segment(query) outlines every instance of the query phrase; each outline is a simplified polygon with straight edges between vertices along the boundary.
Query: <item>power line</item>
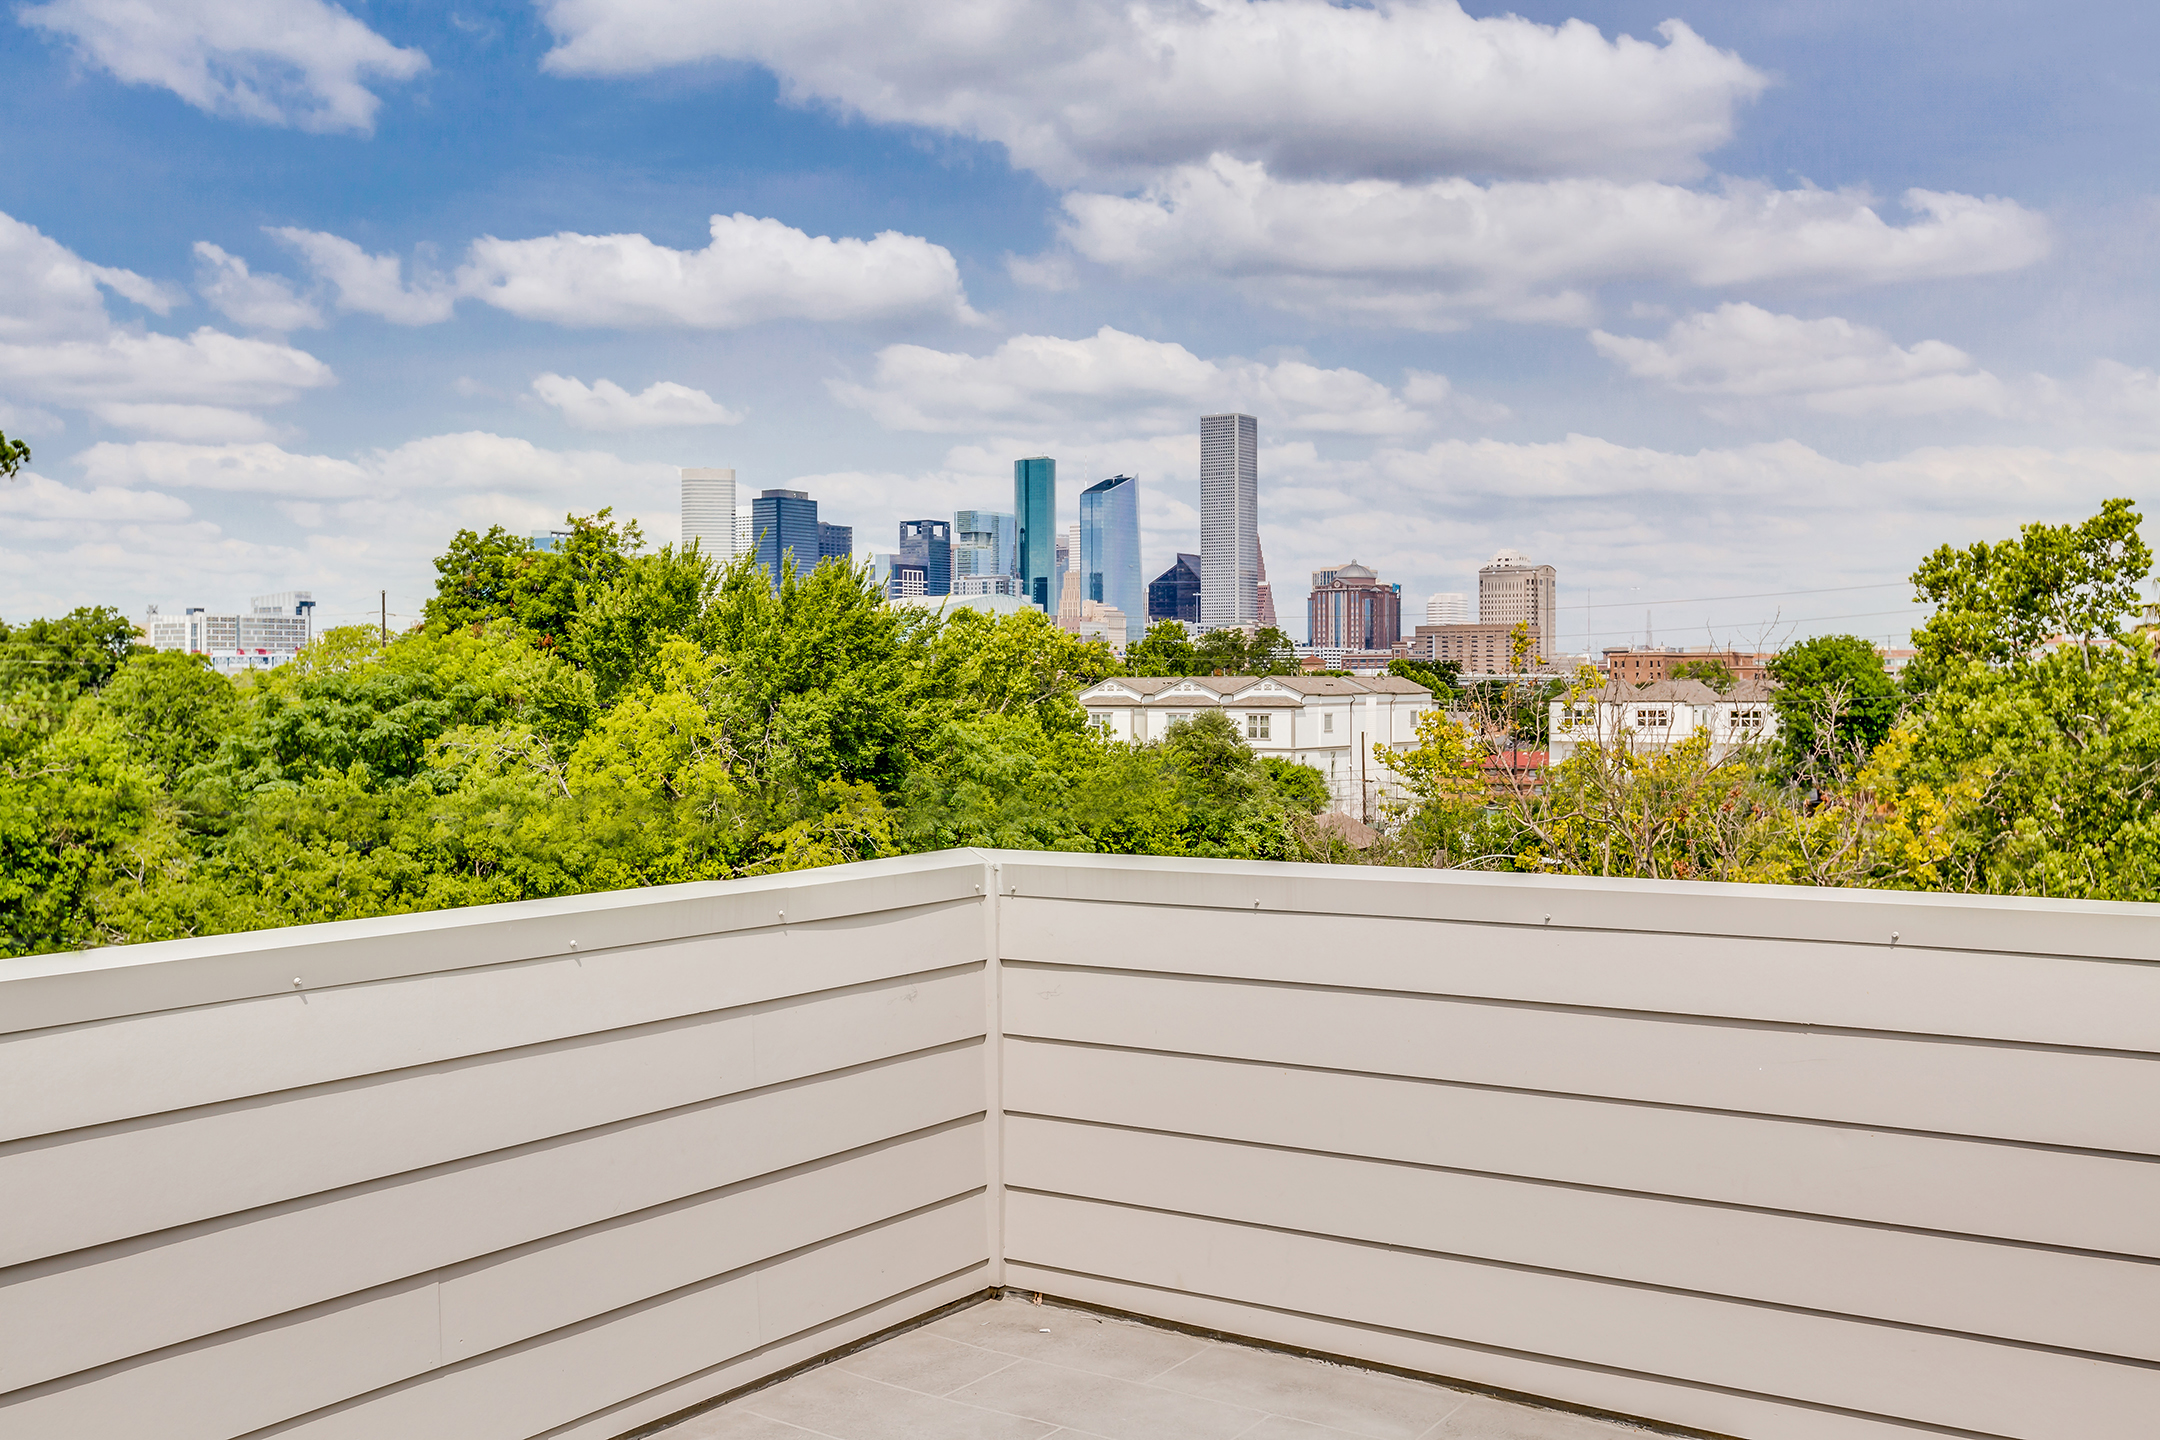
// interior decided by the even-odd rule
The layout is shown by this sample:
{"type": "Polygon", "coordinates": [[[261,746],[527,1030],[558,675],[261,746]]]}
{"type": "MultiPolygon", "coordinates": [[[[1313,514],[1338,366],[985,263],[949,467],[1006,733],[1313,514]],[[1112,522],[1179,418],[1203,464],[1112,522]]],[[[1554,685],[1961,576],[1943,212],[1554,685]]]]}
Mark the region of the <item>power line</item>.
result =
{"type": "MultiPolygon", "coordinates": [[[[1719,623],[1703,622],[1704,628],[1720,628],[1728,630],[1741,630],[1752,627],[1808,624],[1828,621],[1891,616],[1913,616],[1909,609],[1883,612],[1863,612],[1807,617],[1776,617],[1765,620],[1719,623]]],[[[1586,639],[1594,639],[1620,635],[1633,635],[1636,631],[1609,631],[1605,632],[1587,632],[1586,639]]],[[[1681,628],[1691,629],[1696,627],[1689,625],[1681,628]]]]}
{"type": "MultiPolygon", "coordinates": [[[[1758,592],[1751,594],[1652,600],[1628,600],[1585,604],[1584,609],[1609,608],[1635,608],[1697,603],[1710,603],[1723,601],[1848,592],[1873,589],[1902,587],[1908,585],[1908,580],[1870,584],[1777,592],[1758,592]]],[[[1563,606],[1564,611],[1575,607],[1563,606]]]]}

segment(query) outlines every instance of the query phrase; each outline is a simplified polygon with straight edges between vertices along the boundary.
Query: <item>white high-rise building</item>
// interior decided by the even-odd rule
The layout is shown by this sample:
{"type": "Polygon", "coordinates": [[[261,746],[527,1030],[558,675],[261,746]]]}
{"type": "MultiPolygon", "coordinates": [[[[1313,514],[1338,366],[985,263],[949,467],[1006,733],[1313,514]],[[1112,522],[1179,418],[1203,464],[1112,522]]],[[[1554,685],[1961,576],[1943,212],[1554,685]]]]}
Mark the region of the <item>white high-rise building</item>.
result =
{"type": "Polygon", "coordinates": [[[1429,597],[1426,607],[1426,623],[1433,625],[1471,623],[1466,595],[1460,592],[1442,592],[1429,597]]]}
{"type": "Polygon", "coordinates": [[[1557,653],[1557,573],[1551,565],[1533,566],[1528,557],[1514,550],[1501,550],[1479,573],[1479,623],[1483,625],[1529,623],[1538,641],[1538,661],[1550,658],[1557,653]]]}
{"type": "Polygon", "coordinates": [[[206,655],[214,669],[227,674],[272,667],[289,662],[312,641],[314,601],[309,591],[291,591],[252,597],[247,612],[213,614],[204,607],[190,607],[178,614],[165,614],[151,606],[144,626],[151,648],[162,651],[179,651],[206,655]]]}
{"type": "Polygon", "coordinates": [[[738,506],[735,472],[732,468],[681,468],[681,542],[686,546],[695,539],[703,553],[720,566],[726,565],[747,548],[741,535],[749,507],[738,506]]]}
{"type": "Polygon", "coordinates": [[[1207,629],[1251,627],[1259,623],[1257,513],[1257,420],[1249,415],[1229,413],[1201,417],[1201,625],[1207,629]]]}

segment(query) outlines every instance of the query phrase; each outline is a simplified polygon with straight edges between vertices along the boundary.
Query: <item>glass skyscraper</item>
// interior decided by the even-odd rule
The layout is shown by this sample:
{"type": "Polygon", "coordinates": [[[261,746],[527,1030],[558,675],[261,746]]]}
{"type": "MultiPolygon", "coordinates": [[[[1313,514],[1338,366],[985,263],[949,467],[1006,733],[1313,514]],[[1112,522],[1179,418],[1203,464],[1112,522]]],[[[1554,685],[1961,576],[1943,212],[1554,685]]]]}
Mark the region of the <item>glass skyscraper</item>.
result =
{"type": "Polygon", "coordinates": [[[1014,461],[1014,513],[1017,520],[1018,574],[1024,582],[1026,597],[1047,613],[1055,616],[1058,606],[1056,558],[1057,541],[1055,460],[1049,457],[1031,457],[1014,461]]]}
{"type": "Polygon", "coordinates": [[[1254,416],[1231,413],[1201,417],[1201,488],[1202,624],[1209,629],[1245,627],[1259,622],[1257,514],[1257,422],[1254,416]]]}
{"type": "Polygon", "coordinates": [[[792,552],[798,573],[807,575],[817,565],[821,550],[817,503],[804,492],[769,488],[752,503],[752,518],[758,564],[766,571],[775,590],[779,588],[784,556],[792,552]]]}
{"type": "Polygon", "coordinates": [[[1081,598],[1116,607],[1135,627],[1145,613],[1146,599],[1140,559],[1136,477],[1118,475],[1088,487],[1080,497],[1080,542],[1081,598]]]}
{"type": "Polygon", "coordinates": [[[951,557],[951,526],[949,522],[936,520],[901,521],[899,528],[899,553],[902,564],[922,567],[924,577],[923,594],[935,596],[950,594],[953,571],[951,557]]]}
{"type": "Polygon", "coordinates": [[[1200,619],[1201,558],[1198,554],[1179,552],[1174,564],[1150,584],[1148,594],[1148,619],[1152,621],[1169,619],[1197,625],[1200,619]]]}
{"type": "Polygon", "coordinates": [[[1017,522],[1014,514],[978,510],[964,510],[955,513],[953,524],[954,535],[953,572],[956,579],[969,576],[1012,576],[1017,574],[1017,522]]]}

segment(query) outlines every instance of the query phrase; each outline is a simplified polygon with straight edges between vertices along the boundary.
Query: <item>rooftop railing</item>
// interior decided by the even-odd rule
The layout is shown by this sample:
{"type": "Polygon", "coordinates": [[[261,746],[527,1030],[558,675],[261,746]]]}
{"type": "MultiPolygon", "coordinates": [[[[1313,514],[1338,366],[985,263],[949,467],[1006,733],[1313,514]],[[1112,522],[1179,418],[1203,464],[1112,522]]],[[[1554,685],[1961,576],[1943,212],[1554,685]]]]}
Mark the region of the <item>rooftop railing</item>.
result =
{"type": "Polygon", "coordinates": [[[1938,1435],[2145,1439],[2160,1405],[2160,907],[1118,857],[963,851],[772,876],[0,962],[0,1432],[12,1437],[616,1437],[988,1288],[1007,1286],[1579,1406],[1755,1440],[1938,1435]]]}

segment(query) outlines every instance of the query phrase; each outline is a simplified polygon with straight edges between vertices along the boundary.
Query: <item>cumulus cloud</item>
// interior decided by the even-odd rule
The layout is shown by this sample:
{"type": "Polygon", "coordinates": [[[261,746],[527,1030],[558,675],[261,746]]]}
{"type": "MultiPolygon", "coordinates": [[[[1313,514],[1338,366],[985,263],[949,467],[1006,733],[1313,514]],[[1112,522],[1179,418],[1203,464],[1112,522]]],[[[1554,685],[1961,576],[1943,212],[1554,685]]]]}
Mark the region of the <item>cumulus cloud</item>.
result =
{"type": "Polygon", "coordinates": [[[0,212],[0,341],[26,341],[100,335],[112,327],[103,292],[110,291],[163,316],[183,297],[134,272],[90,263],[34,227],[0,212]]]}
{"type": "Polygon", "coordinates": [[[17,11],[23,24],[68,41],[82,57],[127,83],[162,87],[208,113],[322,132],[371,132],[380,101],[370,84],[409,80],[429,67],[421,50],[397,47],[339,6],[316,0],[50,0],[17,11]]]}
{"type": "Polygon", "coordinates": [[[1142,434],[1191,429],[1199,412],[1229,408],[1266,413],[1271,424],[1299,430],[1366,435],[1401,434],[1421,429],[1428,418],[1385,385],[1353,369],[1326,369],[1294,360],[1273,363],[1205,360],[1176,343],[1154,341],[1105,326],[1087,338],[1016,335],[985,357],[896,343],[878,352],[872,383],[830,382],[835,397],[893,429],[940,432],[967,431],[1085,433],[1108,425],[1142,434]]]}
{"type": "Polygon", "coordinates": [[[1634,375],[1685,393],[1746,399],[1791,401],[1832,414],[1912,416],[1958,410],[2005,411],[2010,405],[2010,389],[1958,348],[1934,339],[1903,348],[1883,331],[1836,317],[1807,320],[1741,302],[1675,321],[1662,340],[1621,336],[1598,330],[1589,337],[1599,352],[1634,375]]]}
{"type": "Polygon", "coordinates": [[[830,104],[873,120],[929,127],[1004,145],[1016,163],[1059,183],[1132,177],[1220,152],[1267,162],[1283,175],[1594,174],[1633,177],[1697,174],[1700,156],[1731,138],[1736,108],[1762,91],[1767,77],[1674,20],[1657,28],[1663,42],[1605,36],[1581,20],[1550,27],[1510,15],[1471,18],[1455,0],[1392,0],[1366,8],[1309,0],[1196,4],[1165,0],[982,0],[962,7],[867,8],[841,0],[808,0],[781,7],[749,0],[549,0],[543,11],[559,42],[544,64],[558,74],[631,74],[715,58],[748,61],[773,70],[792,99],[830,104]]]}
{"type": "Polygon", "coordinates": [[[89,263],[33,228],[0,214],[0,399],[85,408],[125,428],[197,436],[260,433],[240,411],[290,401],[299,395],[335,382],[330,368],[314,356],[278,341],[239,337],[205,326],[182,338],[118,324],[106,308],[104,291],[112,291],[162,314],[177,298],[139,275],[89,263]]]}
{"type": "Polygon", "coordinates": [[[477,239],[458,277],[463,291],[521,317],[580,327],[730,329],[776,319],[855,321],[938,314],[972,322],[955,261],[946,248],[890,230],[869,240],[810,236],[777,220],[739,214],[711,216],[709,246],[688,252],[657,244],[642,234],[587,235],[568,232],[525,240],[477,239]]]}
{"type": "Polygon", "coordinates": [[[292,451],[272,443],[193,444],[174,441],[100,442],[76,458],[91,483],[104,486],[203,490],[273,495],[300,502],[363,498],[379,500],[462,492],[519,495],[581,490],[604,496],[607,486],[633,476],[660,474],[667,467],[632,464],[605,452],[549,451],[522,439],[485,432],[464,432],[423,438],[349,458],[292,451]]]}
{"type": "Polygon", "coordinates": [[[1205,164],[1181,167],[1135,197],[1091,193],[1066,196],[1064,238],[1081,256],[1128,273],[1165,276],[1208,275],[1253,282],[1253,294],[1284,305],[1417,327],[1446,329],[1477,310],[1517,319],[1586,324],[1593,310],[1590,289],[1604,282],[1635,278],[1716,287],[1776,281],[1843,287],[2000,272],[2031,264],[2048,252],[2046,220],[2012,201],[1910,189],[1902,201],[1912,220],[1891,225],[1864,191],[1779,190],[1736,180],[1706,192],[1663,183],[1578,179],[1480,184],[1468,180],[1316,182],[1279,179],[1260,164],[1217,156],[1205,164]]]}
{"type": "Polygon", "coordinates": [[[187,441],[249,441],[267,438],[271,427],[258,415],[228,407],[162,403],[116,403],[98,402],[88,407],[101,421],[119,428],[187,441]]]}
{"type": "Polygon", "coordinates": [[[108,524],[136,521],[170,522],[188,519],[193,512],[183,499],[153,491],[105,486],[85,491],[70,487],[36,472],[25,471],[12,483],[0,486],[0,514],[11,528],[40,522],[93,521],[108,524]]]}
{"type": "Polygon", "coordinates": [[[279,276],[253,274],[246,261],[205,240],[193,246],[199,269],[197,291],[211,306],[236,323],[250,328],[277,331],[321,327],[325,321],[315,306],[297,295],[289,281],[279,276]]]}
{"type": "Polygon", "coordinates": [[[340,310],[375,315],[396,324],[414,326],[437,323],[449,319],[457,297],[454,288],[439,276],[425,276],[408,285],[399,256],[371,254],[354,242],[332,234],[291,227],[275,227],[267,232],[297,250],[317,277],[335,290],[340,310]]]}
{"type": "Polygon", "coordinates": [[[617,431],[649,428],[738,424],[744,416],[716,402],[707,392],[673,382],[655,382],[635,395],[607,379],[598,379],[589,387],[579,380],[548,372],[534,379],[531,389],[542,401],[561,412],[569,423],[584,430],[617,431]]]}

